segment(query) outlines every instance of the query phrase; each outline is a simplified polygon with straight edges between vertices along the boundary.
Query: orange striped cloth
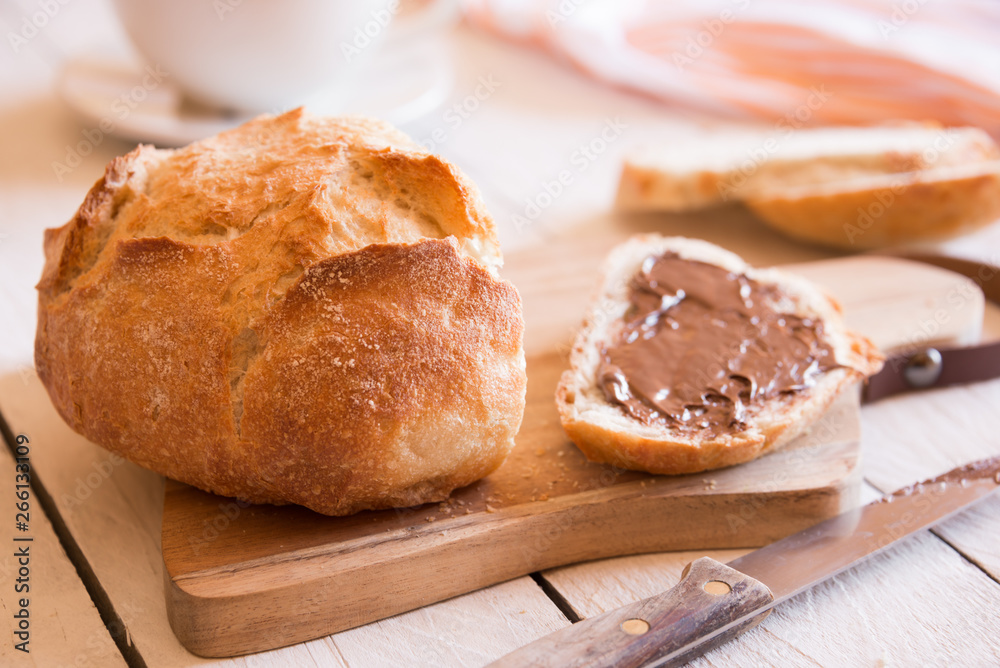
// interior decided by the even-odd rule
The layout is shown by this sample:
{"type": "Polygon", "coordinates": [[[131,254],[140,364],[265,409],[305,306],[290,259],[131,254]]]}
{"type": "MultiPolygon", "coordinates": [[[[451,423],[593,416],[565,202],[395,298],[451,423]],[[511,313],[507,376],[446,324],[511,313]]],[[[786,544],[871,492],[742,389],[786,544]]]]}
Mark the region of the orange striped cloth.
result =
{"type": "Polygon", "coordinates": [[[1000,0],[466,0],[466,17],[471,23],[507,37],[542,47],[594,77],[677,104],[694,107],[727,117],[794,118],[801,124],[862,124],[894,119],[936,120],[949,125],[975,125],[1000,138],[1000,0]]]}

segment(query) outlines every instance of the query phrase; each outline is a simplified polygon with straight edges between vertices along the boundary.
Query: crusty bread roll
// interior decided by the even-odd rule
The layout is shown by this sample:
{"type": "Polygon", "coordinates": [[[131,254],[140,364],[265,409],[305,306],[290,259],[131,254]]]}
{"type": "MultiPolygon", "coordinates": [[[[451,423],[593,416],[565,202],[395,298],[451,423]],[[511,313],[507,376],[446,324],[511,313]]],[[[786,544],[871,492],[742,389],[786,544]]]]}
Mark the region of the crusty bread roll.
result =
{"type": "MultiPolygon", "coordinates": [[[[845,329],[838,305],[807,280],[772,269],[753,269],[732,253],[701,240],[640,234],[612,250],[605,263],[602,278],[570,355],[570,369],[564,373],[557,389],[556,399],[563,427],[569,437],[591,460],[658,474],[684,474],[713,469],[749,461],[794,439],[822,414],[841,390],[880,369],[882,358],[870,341],[845,329]],[[778,287],[778,301],[769,305],[778,313],[798,315],[822,323],[823,340],[828,344],[838,365],[822,373],[813,387],[774,397],[762,403],[750,403],[743,426],[718,432],[668,423],[663,420],[642,421],[608,400],[597,378],[604,348],[617,342],[629,308],[631,284],[649,258],[658,258],[667,254],[720,267],[736,276],[742,275],[761,285],[778,287]]],[[[698,341],[698,332],[691,333],[698,341]]]]}
{"type": "Polygon", "coordinates": [[[61,416],[79,433],[143,466],[205,490],[258,503],[295,503],[331,515],[435,501],[493,471],[509,453],[522,418],[525,388],[521,306],[515,287],[496,276],[502,260],[493,224],[473,184],[457,170],[384,123],[358,118],[318,118],[298,110],[275,117],[267,116],[177,151],[143,146],[112,162],[69,224],[45,233],[46,265],[40,282],[36,358],[38,372],[61,416]]]}
{"type": "Polygon", "coordinates": [[[744,202],[763,222],[798,239],[849,249],[873,248],[906,242],[949,237],[976,229],[1000,218],[1000,149],[986,133],[976,128],[942,128],[933,124],[904,123],[884,126],[802,129],[768,134],[757,132],[720,132],[668,146],[646,147],[636,151],[625,160],[617,195],[617,208],[627,211],[691,211],[727,202],[744,202]]]}

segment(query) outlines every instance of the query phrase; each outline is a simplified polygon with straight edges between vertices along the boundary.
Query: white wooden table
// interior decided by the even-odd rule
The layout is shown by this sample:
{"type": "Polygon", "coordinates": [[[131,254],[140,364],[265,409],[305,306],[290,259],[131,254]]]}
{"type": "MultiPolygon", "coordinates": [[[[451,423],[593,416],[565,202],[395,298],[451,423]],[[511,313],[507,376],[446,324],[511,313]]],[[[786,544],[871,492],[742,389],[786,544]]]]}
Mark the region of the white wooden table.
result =
{"type": "MultiPolygon", "coordinates": [[[[55,79],[68,57],[96,50],[124,51],[124,39],[107,4],[98,0],[74,0],[58,7],[37,33],[15,47],[7,36],[0,50],[0,360],[0,411],[14,433],[28,435],[35,484],[31,515],[30,655],[15,650],[18,565],[14,557],[14,463],[9,451],[0,448],[0,539],[7,543],[0,551],[0,664],[49,666],[186,665],[478,666],[571,622],[567,615],[584,618],[662,590],[675,583],[683,566],[701,552],[644,555],[570,566],[505,583],[360,628],[284,649],[231,660],[206,661],[181,648],[166,622],[158,541],[163,479],[114,457],[74,434],[57,417],[31,367],[36,305],[33,286],[40,274],[42,229],[66,222],[109,160],[132,146],[104,135],[68,174],[53,169],[88,135],[53,92],[55,79]]],[[[447,37],[455,51],[456,83],[450,105],[405,129],[462,167],[479,183],[499,225],[505,250],[550,242],[554,234],[609,214],[622,152],[631,145],[679,136],[704,122],[692,115],[596,84],[540,55],[459,28],[447,37]],[[541,196],[564,169],[572,178],[556,197],[541,196]]],[[[780,606],[758,629],[696,661],[694,665],[821,665],[825,666],[1000,665],[1000,498],[993,499],[927,533],[909,538],[890,551],[780,606]]],[[[863,409],[865,498],[975,458],[1000,453],[1000,381],[887,400],[863,409]]],[[[664,232],[699,236],[730,247],[758,265],[824,258],[822,251],[797,245],[761,228],[748,214],[734,208],[715,215],[664,218],[664,232]]],[[[1000,226],[946,245],[949,252],[1000,262],[1000,226]]],[[[22,34],[25,19],[42,10],[35,0],[4,0],[0,5],[2,32],[22,34]]],[[[742,551],[707,551],[724,562],[742,551]]]]}

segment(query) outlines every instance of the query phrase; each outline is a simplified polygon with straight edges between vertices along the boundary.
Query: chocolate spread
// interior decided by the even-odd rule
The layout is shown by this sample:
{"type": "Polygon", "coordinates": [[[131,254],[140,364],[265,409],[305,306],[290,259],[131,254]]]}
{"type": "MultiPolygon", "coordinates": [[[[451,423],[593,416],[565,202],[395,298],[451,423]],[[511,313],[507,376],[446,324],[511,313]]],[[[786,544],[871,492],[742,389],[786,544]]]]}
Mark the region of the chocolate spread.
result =
{"type": "Polygon", "coordinates": [[[823,323],[775,309],[782,297],[779,289],[708,263],[683,259],[671,252],[663,256],[647,258],[630,285],[630,305],[615,340],[604,344],[597,379],[608,401],[621,406],[628,414],[647,424],[661,423],[674,428],[718,434],[743,428],[753,410],[771,397],[798,392],[814,385],[822,372],[838,366],[831,348],[823,339],[823,323]]]}
{"type": "Polygon", "coordinates": [[[1000,455],[992,458],[973,462],[951,470],[939,476],[897,490],[891,494],[882,498],[880,502],[890,502],[894,499],[924,492],[927,487],[937,487],[942,491],[950,484],[956,484],[964,486],[983,480],[992,478],[994,484],[1000,485],[1000,455]]]}

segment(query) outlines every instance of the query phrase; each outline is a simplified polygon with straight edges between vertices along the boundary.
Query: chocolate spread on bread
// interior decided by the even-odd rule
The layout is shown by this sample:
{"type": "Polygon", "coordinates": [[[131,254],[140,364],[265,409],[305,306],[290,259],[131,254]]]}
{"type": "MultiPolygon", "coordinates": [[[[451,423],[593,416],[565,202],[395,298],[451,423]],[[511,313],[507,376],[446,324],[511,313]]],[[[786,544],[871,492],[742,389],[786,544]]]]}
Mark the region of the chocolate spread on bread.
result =
{"type": "Polygon", "coordinates": [[[630,305],[615,339],[604,344],[597,379],[608,401],[622,407],[629,415],[647,424],[664,423],[674,428],[719,434],[743,428],[749,415],[764,402],[779,395],[795,393],[813,387],[822,373],[838,366],[833,351],[824,339],[822,322],[780,311],[774,306],[781,301],[780,289],[713,265],[669,254],[647,258],[630,284],[630,305]]]}

